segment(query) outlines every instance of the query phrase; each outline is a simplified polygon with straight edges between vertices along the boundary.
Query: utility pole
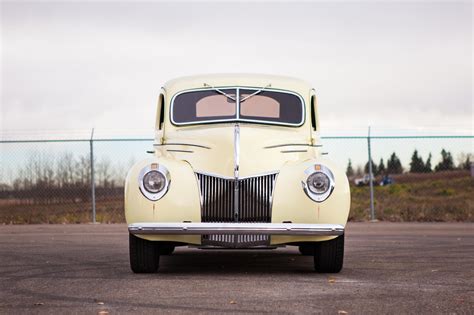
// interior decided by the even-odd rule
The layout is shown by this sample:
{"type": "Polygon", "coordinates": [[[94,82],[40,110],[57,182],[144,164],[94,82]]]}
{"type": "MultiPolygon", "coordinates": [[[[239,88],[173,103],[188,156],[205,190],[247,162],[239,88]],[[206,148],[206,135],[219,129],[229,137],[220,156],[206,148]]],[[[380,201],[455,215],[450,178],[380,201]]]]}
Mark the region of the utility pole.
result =
{"type": "Polygon", "coordinates": [[[95,175],[94,166],[94,159],[93,146],[94,128],[92,128],[90,140],[90,166],[91,190],[92,210],[92,222],[96,224],[96,211],[95,192],[95,178],[94,173],[95,175]]]}
{"type": "Polygon", "coordinates": [[[371,214],[370,212],[371,217],[371,221],[376,221],[375,214],[374,201],[373,180],[372,158],[371,155],[371,128],[369,125],[368,131],[368,135],[367,139],[368,143],[368,150],[369,170],[369,176],[370,196],[370,208],[371,214]]]}

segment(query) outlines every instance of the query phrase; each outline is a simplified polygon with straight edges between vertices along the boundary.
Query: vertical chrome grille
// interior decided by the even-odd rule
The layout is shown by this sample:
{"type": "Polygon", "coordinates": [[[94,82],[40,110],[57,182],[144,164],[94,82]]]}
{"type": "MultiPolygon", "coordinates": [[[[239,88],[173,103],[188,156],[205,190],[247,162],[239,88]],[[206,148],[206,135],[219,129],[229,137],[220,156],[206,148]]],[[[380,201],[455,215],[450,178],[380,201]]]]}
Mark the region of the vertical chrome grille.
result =
{"type": "Polygon", "coordinates": [[[201,218],[202,222],[271,222],[271,202],[276,173],[236,180],[223,178],[197,173],[202,201],[202,205],[201,218]],[[235,198],[234,193],[235,185],[239,185],[238,204],[238,213],[235,217],[235,198]]]}
{"type": "MultiPolygon", "coordinates": [[[[202,205],[201,210],[201,222],[271,222],[271,208],[273,189],[277,173],[235,180],[198,173],[196,173],[198,179],[201,196],[202,205]],[[234,195],[236,185],[239,185],[238,196],[234,195]]],[[[202,245],[221,246],[236,248],[264,245],[269,245],[269,235],[202,235],[202,245]]]]}

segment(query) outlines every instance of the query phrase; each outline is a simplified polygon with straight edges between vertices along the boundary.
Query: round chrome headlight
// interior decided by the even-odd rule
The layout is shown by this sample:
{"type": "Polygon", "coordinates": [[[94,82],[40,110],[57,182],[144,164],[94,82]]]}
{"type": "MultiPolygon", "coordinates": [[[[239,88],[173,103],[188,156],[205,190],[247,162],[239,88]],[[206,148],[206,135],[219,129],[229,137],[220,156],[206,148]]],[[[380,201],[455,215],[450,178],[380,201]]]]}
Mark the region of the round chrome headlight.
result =
{"type": "Polygon", "coordinates": [[[164,175],[157,171],[153,170],[147,173],[146,173],[144,177],[143,178],[143,185],[146,190],[151,193],[157,193],[161,191],[165,188],[166,184],[166,179],[164,175]]]}
{"type": "Polygon", "coordinates": [[[303,189],[309,198],[317,202],[321,202],[327,199],[331,194],[335,186],[335,182],[333,174],[330,169],[323,165],[319,164],[315,164],[305,170],[305,174],[302,183],[303,189]]]}
{"type": "Polygon", "coordinates": [[[325,173],[321,172],[317,172],[310,175],[307,180],[307,185],[310,191],[315,194],[323,194],[327,192],[330,187],[330,180],[328,176],[325,173]]]}
{"type": "Polygon", "coordinates": [[[139,186],[140,190],[145,197],[152,201],[156,201],[163,197],[167,193],[171,181],[169,173],[166,167],[157,163],[153,163],[144,167],[139,174],[138,181],[139,186]]]}

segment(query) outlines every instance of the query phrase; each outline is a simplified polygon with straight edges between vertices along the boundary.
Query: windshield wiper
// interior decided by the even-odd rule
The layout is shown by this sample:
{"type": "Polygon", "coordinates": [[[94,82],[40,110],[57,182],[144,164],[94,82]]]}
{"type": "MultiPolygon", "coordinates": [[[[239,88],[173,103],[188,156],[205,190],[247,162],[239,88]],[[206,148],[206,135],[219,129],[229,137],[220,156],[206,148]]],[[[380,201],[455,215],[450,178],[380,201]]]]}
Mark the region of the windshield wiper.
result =
{"type": "Polygon", "coordinates": [[[267,85],[268,86],[263,87],[255,92],[240,99],[240,102],[242,102],[262,92],[266,89],[270,87],[271,87],[271,83],[267,85]]]}
{"type": "MultiPolygon", "coordinates": [[[[212,89],[221,94],[234,101],[235,103],[236,99],[236,98],[231,95],[230,95],[219,89],[206,83],[203,84],[203,85],[212,89]]],[[[253,93],[246,96],[240,99],[240,102],[242,102],[262,92],[268,88],[271,87],[271,83],[266,86],[258,90],[253,93]]]]}
{"type": "Polygon", "coordinates": [[[236,102],[236,98],[228,94],[221,90],[206,83],[204,83],[204,86],[208,87],[223,95],[232,100],[235,102],[236,102]]]}

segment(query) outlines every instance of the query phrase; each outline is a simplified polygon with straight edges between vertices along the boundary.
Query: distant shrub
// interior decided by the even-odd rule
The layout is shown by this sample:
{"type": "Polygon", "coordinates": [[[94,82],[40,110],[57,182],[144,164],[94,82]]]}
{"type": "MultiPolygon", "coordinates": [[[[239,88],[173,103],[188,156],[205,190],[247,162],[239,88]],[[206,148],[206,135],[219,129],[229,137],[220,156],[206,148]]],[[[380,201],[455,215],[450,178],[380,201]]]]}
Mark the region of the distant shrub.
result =
{"type": "Polygon", "coordinates": [[[438,190],[437,195],[442,196],[451,196],[455,194],[455,190],[451,188],[446,188],[438,190]]]}
{"type": "Polygon", "coordinates": [[[395,195],[400,194],[402,194],[406,189],[407,191],[407,186],[404,184],[394,184],[389,186],[388,185],[388,190],[389,194],[395,195]]]}

